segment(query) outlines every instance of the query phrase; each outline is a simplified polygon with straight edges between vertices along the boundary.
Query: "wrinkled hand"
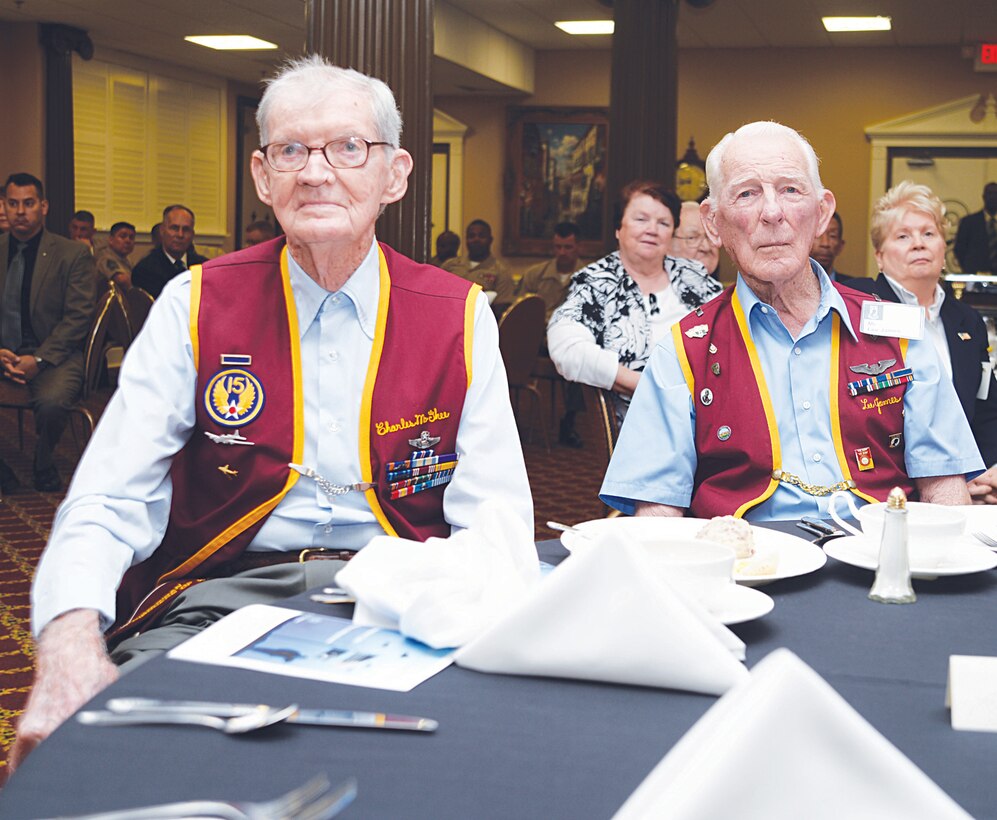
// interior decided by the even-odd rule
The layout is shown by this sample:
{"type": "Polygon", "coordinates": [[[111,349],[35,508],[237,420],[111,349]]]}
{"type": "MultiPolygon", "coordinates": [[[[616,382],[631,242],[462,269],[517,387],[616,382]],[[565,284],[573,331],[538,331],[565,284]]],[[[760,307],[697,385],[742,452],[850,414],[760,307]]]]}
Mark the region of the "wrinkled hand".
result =
{"type": "Polygon", "coordinates": [[[976,478],[968,482],[968,487],[970,495],[974,504],[997,504],[997,465],[987,470],[982,474],[976,478]]]}
{"type": "Polygon", "coordinates": [[[98,614],[92,610],[74,610],[60,616],[47,625],[38,640],[35,679],[26,708],[18,724],[16,740],[10,754],[10,771],[15,770],[29,753],[82,705],[118,678],[118,669],[109,659],[99,627],[98,614]]]}

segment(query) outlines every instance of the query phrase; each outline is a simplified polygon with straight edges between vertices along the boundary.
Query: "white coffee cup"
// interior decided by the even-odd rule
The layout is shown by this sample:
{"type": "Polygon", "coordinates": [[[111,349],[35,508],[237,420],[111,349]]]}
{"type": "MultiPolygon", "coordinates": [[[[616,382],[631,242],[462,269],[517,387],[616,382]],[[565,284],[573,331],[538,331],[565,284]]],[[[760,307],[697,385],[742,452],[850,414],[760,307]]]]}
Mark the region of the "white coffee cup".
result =
{"type": "MultiPolygon", "coordinates": [[[[949,506],[920,502],[907,502],[907,520],[908,538],[912,548],[924,553],[930,552],[932,547],[942,548],[945,542],[962,534],[966,525],[966,517],[962,512],[949,506]]],[[[851,492],[839,491],[830,495],[828,509],[831,517],[843,530],[878,543],[881,539],[886,507],[886,503],[875,503],[856,508],[851,492]],[[852,516],[861,524],[861,531],[839,517],[836,505],[840,498],[845,500],[852,516]]]]}
{"type": "Polygon", "coordinates": [[[677,539],[644,539],[638,543],[655,573],[673,586],[687,592],[704,604],[723,592],[726,587],[734,582],[732,576],[736,553],[731,547],[715,542],[697,539],[677,539]]]}

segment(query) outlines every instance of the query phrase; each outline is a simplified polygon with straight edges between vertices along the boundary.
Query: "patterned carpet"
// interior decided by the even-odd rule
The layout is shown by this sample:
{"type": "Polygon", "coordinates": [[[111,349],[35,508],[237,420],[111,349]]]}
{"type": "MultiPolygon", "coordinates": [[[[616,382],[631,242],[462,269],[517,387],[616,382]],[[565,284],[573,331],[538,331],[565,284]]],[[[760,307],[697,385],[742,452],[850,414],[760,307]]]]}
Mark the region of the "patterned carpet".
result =
{"type": "MultiPolygon", "coordinates": [[[[34,438],[30,417],[26,419],[23,450],[19,447],[16,416],[13,411],[0,411],[0,454],[20,477],[23,488],[0,501],[0,787],[7,778],[7,754],[14,740],[17,717],[23,708],[30,687],[34,654],[29,628],[29,594],[31,578],[50,529],[56,507],[62,498],[62,493],[39,493],[30,488],[31,466],[34,438]]],[[[596,497],[607,462],[607,448],[596,426],[596,414],[591,411],[579,417],[578,430],[586,445],[579,450],[556,445],[557,425],[551,425],[549,399],[541,404],[552,440],[549,454],[543,444],[543,437],[537,422],[530,442],[523,442],[535,507],[535,537],[539,540],[558,536],[544,525],[549,520],[572,523],[605,516],[607,509],[596,497]]],[[[67,432],[57,454],[57,464],[64,480],[72,473],[78,453],[73,437],[67,432]]],[[[524,436],[529,437],[530,404],[526,396],[522,400],[524,436]]]]}

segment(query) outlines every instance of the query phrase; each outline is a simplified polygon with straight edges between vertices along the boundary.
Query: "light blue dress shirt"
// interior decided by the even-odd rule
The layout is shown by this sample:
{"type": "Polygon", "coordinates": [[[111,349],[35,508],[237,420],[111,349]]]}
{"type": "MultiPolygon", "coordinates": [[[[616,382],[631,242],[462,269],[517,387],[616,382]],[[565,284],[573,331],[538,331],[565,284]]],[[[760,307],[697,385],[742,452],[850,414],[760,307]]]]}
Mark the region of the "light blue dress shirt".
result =
{"type": "MultiPolygon", "coordinates": [[[[817,262],[810,262],[822,288],[817,312],[794,339],[773,307],[760,301],[739,274],[735,285],[755,345],[775,411],[783,458],[782,468],[811,484],[830,486],[842,480],[831,436],[829,401],[832,310],[839,315],[843,328],[857,339],[843,300],[817,262]]],[[[639,383],[600,492],[603,502],[632,515],[637,500],[689,508],[697,465],[694,436],[696,411],[670,333],[658,344],[639,383]]],[[[931,341],[910,340],[905,363],[913,369],[914,379],[904,394],[905,463],[910,478],[977,473],[984,467],[951,381],[941,368],[931,341]]],[[[813,497],[782,481],[771,496],[745,514],[748,520],[784,520],[806,515],[827,517],[827,497],[813,497]]],[[[736,431],[738,419],[729,419],[728,425],[736,431]]]]}
{"type": "MultiPolygon", "coordinates": [[[[128,351],[121,368],[119,385],[79,465],[41,560],[32,593],[32,625],[37,634],[50,619],[72,608],[98,609],[105,626],[114,620],[115,591],[126,568],[147,558],[161,542],[168,520],[172,491],[170,461],[189,438],[195,419],[195,370],[189,331],[190,272],[172,279],[157,300],[142,331],[128,351]]],[[[361,395],[373,342],[379,291],[379,257],[375,242],[363,262],[338,292],[324,290],[288,256],[290,279],[299,321],[304,399],[304,462],[330,481],[344,485],[361,481],[358,444],[361,395]]],[[[532,531],[532,501],[497,338],[497,325],[485,296],[479,293],[475,308],[472,377],[457,435],[458,465],[444,495],[444,516],[454,529],[466,528],[484,498],[503,498],[532,531]]],[[[264,524],[248,548],[255,550],[292,550],[312,546],[360,549],[375,535],[384,535],[362,493],[351,492],[330,501],[313,480],[301,476],[264,524]]]]}

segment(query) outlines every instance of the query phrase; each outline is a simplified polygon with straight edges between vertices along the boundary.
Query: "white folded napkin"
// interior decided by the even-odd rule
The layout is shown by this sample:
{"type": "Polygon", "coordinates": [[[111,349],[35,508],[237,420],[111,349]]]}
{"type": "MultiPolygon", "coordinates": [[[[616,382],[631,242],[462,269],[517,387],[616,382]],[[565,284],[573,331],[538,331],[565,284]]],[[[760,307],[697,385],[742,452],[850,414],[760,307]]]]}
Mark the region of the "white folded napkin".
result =
{"type": "Polygon", "coordinates": [[[666,755],[615,815],[616,820],[667,816],[671,820],[713,820],[724,817],[753,818],[805,818],[812,820],[869,817],[940,820],[970,816],[861,716],[813,670],[787,649],[776,649],[753,668],[749,679],[718,700],[666,755]]]}
{"type": "Polygon", "coordinates": [[[336,583],[357,598],[353,623],[395,629],[436,649],[463,645],[527,595],[528,591],[540,581],[539,562],[531,531],[507,505],[498,501],[485,501],[478,510],[471,527],[444,539],[434,537],[422,542],[383,536],[374,538],[337,574],[336,583]]]}
{"type": "Polygon", "coordinates": [[[610,534],[592,548],[572,555],[544,580],[527,599],[454,655],[458,665],[484,672],[562,677],[680,689],[719,695],[749,674],[738,659],[744,659],[744,644],[702,606],[658,578],[638,549],[610,534]]]}

